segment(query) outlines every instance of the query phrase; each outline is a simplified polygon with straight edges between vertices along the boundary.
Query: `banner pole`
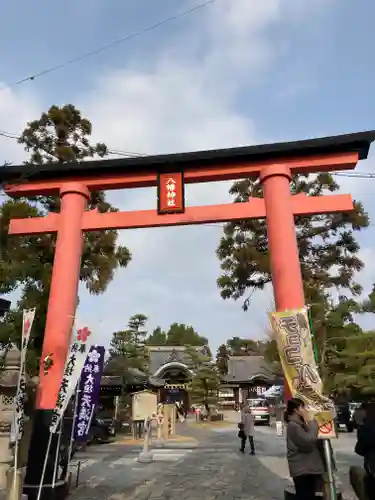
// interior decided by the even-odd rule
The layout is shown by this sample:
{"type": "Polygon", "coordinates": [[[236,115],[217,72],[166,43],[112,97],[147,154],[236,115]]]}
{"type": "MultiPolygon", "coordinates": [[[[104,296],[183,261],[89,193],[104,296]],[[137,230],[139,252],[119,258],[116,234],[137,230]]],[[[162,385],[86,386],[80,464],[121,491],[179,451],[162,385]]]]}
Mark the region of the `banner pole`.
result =
{"type": "Polygon", "coordinates": [[[337,495],[334,476],[333,471],[332,457],[330,444],[330,440],[324,438],[323,443],[323,447],[325,459],[327,470],[327,474],[329,490],[330,500],[337,500],[337,495]]]}
{"type": "Polygon", "coordinates": [[[88,436],[91,426],[91,425],[95,410],[95,404],[93,404],[91,409],[90,416],[87,427],[87,434],[88,436]]]}
{"type": "Polygon", "coordinates": [[[81,391],[80,390],[80,386],[81,376],[78,380],[77,384],[76,395],[74,405],[73,418],[71,431],[70,438],[68,453],[68,471],[70,465],[73,446],[74,440],[74,435],[76,420],[78,407],[79,395],[81,391]]]}
{"type": "Polygon", "coordinates": [[[58,470],[58,463],[60,447],[62,432],[62,427],[63,421],[61,421],[60,426],[57,443],[56,447],[56,451],[55,458],[53,474],[52,483],[52,488],[53,492],[54,492],[56,481],[56,477],[58,470]]]}
{"type": "MultiPolygon", "coordinates": [[[[327,471],[327,477],[328,481],[329,491],[330,500],[337,500],[337,494],[334,475],[333,472],[332,453],[331,451],[330,440],[324,438],[323,443],[323,449],[324,455],[327,471]]],[[[318,367],[318,356],[317,347],[314,334],[312,317],[311,310],[311,306],[307,306],[308,316],[311,335],[313,345],[314,359],[318,367]]]]}
{"type": "Polygon", "coordinates": [[[319,360],[318,357],[317,345],[316,344],[313,326],[313,322],[312,318],[311,307],[309,304],[307,307],[308,317],[311,335],[313,347],[314,358],[317,365],[319,360]]]}
{"type": "Polygon", "coordinates": [[[47,447],[46,452],[46,454],[43,465],[42,473],[38,490],[37,500],[40,500],[43,485],[46,469],[49,456],[50,448],[51,446],[53,433],[51,432],[50,431],[49,438],[47,447]]]}

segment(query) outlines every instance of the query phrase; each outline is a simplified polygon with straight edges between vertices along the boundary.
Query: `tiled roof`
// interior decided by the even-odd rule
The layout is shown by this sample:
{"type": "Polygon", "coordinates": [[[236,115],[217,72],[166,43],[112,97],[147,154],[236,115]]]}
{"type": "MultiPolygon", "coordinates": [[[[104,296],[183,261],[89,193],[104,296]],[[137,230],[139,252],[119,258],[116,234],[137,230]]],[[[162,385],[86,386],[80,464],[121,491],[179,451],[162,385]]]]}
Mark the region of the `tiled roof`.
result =
{"type": "Polygon", "coordinates": [[[262,378],[270,381],[271,383],[275,378],[275,377],[269,364],[264,359],[262,356],[234,356],[229,358],[228,363],[228,373],[224,379],[228,382],[241,382],[250,381],[256,378],[262,378]]]}
{"type": "MultiPolygon", "coordinates": [[[[155,374],[159,368],[165,364],[172,362],[177,362],[182,363],[188,366],[191,366],[191,361],[190,357],[186,352],[186,348],[183,346],[151,346],[148,348],[149,352],[149,370],[151,374],[155,374]]],[[[196,349],[201,351],[203,355],[206,353],[206,349],[205,345],[200,347],[196,347],[196,349]]]]}
{"type": "Polygon", "coordinates": [[[122,386],[125,378],[126,383],[136,385],[142,384],[149,385],[156,387],[161,387],[165,384],[165,380],[155,377],[150,377],[146,374],[137,369],[133,368],[130,368],[124,372],[124,376],[119,376],[103,375],[101,378],[101,386],[111,386],[109,387],[118,386],[122,386]]]}

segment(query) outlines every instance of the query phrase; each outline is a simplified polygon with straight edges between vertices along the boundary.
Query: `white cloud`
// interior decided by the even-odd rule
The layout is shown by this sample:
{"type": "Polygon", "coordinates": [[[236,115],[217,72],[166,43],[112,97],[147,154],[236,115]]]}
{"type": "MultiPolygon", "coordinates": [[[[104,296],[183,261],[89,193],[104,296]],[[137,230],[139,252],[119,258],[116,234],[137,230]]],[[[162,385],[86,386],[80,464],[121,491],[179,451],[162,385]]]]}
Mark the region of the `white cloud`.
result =
{"type": "MultiPolygon", "coordinates": [[[[37,117],[40,112],[40,105],[37,100],[33,95],[24,92],[16,93],[8,88],[4,88],[0,83],[0,133],[3,131],[18,134],[24,127],[26,122],[37,117]]],[[[1,154],[0,165],[5,161],[15,163],[20,163],[26,158],[26,154],[16,140],[0,136],[0,142],[1,154]]]]}

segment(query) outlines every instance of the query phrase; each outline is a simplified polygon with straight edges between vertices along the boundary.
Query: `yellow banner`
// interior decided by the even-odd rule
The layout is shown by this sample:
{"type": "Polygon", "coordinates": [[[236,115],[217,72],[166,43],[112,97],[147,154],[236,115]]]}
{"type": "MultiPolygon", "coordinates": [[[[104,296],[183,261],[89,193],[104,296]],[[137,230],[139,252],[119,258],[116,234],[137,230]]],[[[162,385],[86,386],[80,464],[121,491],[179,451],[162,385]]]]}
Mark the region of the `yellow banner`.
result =
{"type": "Polygon", "coordinates": [[[270,313],[272,327],[277,344],[284,375],[291,391],[293,397],[299,398],[303,400],[315,417],[320,427],[332,422],[336,415],[333,402],[327,397],[323,395],[323,386],[314,357],[312,339],[306,307],[301,309],[292,310],[270,313]]]}

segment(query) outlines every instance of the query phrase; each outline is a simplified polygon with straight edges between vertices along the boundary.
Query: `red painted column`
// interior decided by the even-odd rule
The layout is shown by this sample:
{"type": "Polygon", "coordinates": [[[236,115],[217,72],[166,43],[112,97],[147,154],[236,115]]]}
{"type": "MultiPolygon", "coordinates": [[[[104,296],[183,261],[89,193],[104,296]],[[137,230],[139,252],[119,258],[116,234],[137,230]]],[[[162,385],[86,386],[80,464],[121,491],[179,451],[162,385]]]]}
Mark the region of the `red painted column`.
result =
{"type": "MultiPolygon", "coordinates": [[[[291,172],[287,166],[271,165],[264,168],[260,176],[260,180],[263,184],[267,223],[268,244],[275,301],[277,311],[300,308],[304,307],[305,303],[298,249],[290,189],[291,172]]],[[[285,401],[291,398],[290,390],[285,381],[285,401]]]]}
{"type": "Polygon", "coordinates": [[[83,248],[83,233],[81,227],[81,222],[86,206],[89,192],[86,186],[77,182],[70,182],[63,185],[60,190],[61,206],[59,218],[53,269],[46,322],[42,356],[40,367],[40,381],[37,404],[38,409],[53,409],[56,404],[57,397],[61,382],[70,341],[76,311],[78,286],[79,282],[81,259],[83,248]],[[44,360],[49,355],[53,363],[46,375],[44,372],[44,360]]]}

